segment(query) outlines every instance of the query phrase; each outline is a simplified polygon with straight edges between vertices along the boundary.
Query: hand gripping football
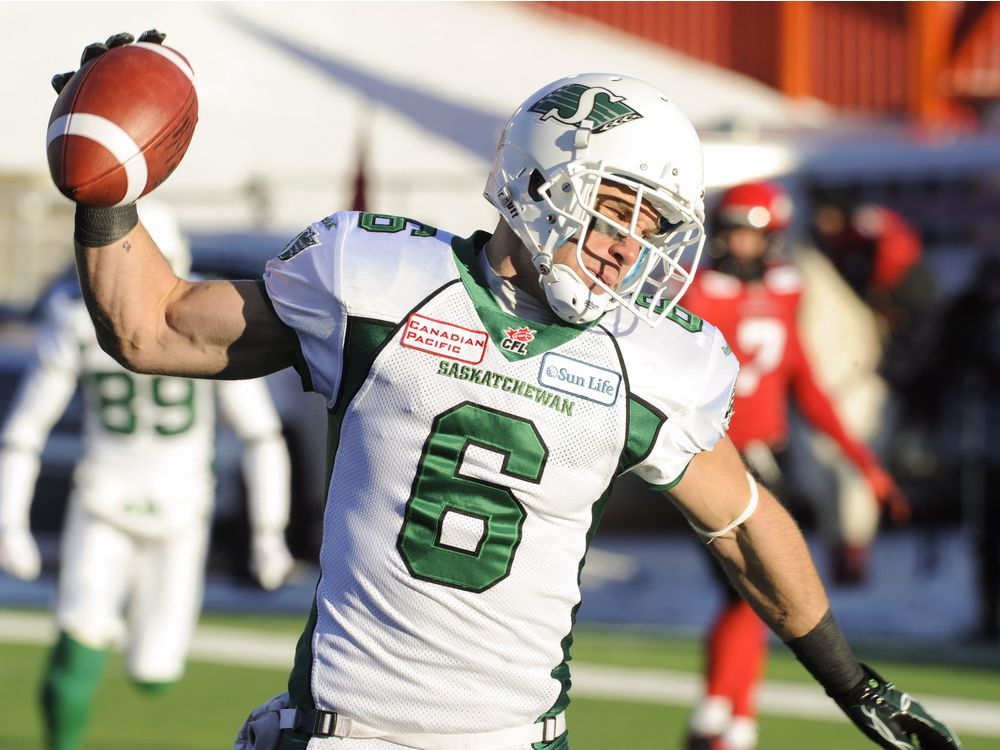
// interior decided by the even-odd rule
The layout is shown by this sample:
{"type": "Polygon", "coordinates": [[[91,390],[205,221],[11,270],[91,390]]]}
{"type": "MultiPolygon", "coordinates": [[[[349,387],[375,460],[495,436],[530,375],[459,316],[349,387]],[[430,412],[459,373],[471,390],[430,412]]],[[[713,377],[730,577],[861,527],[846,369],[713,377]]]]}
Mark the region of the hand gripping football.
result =
{"type": "Polygon", "coordinates": [[[180,162],[192,138],[199,111],[192,68],[184,56],[169,47],[141,41],[112,48],[83,64],[62,90],[54,106],[47,131],[47,154],[51,177],[60,191],[72,200],[86,205],[108,207],[130,204],[165,181],[180,162]]]}

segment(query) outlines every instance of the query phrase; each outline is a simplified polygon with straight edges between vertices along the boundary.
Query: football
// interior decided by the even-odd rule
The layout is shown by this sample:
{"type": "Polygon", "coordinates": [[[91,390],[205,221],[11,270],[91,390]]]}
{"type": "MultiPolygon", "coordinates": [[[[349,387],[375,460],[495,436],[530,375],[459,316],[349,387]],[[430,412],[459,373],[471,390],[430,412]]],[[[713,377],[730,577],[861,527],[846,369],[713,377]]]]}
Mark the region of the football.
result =
{"type": "Polygon", "coordinates": [[[47,131],[47,154],[51,177],[61,193],[72,200],[86,205],[106,207],[130,204],[159,185],[175,170],[189,146],[197,120],[198,104],[193,71],[185,57],[171,48],[152,43],[140,42],[112,48],[84,65],[71,78],[54,104],[47,131]]]}

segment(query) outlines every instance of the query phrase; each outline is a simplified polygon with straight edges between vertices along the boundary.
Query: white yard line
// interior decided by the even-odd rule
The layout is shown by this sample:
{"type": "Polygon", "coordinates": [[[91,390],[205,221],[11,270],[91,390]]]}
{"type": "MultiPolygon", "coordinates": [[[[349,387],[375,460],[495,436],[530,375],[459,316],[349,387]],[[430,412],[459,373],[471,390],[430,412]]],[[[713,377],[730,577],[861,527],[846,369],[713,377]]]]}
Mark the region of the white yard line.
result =
{"type": "MultiPolygon", "coordinates": [[[[686,706],[692,705],[699,693],[701,682],[699,676],[675,671],[618,667],[575,662],[572,663],[573,696],[686,706]]],[[[287,670],[291,665],[297,637],[278,633],[201,624],[196,632],[189,657],[196,661],[287,670]]],[[[767,680],[759,692],[759,711],[764,714],[840,722],[844,720],[843,715],[817,685],[767,680]]],[[[1000,703],[922,694],[920,701],[956,730],[986,737],[1000,737],[1000,703]]],[[[55,631],[51,617],[33,613],[0,611],[0,642],[15,643],[48,644],[54,639],[55,631]]]]}

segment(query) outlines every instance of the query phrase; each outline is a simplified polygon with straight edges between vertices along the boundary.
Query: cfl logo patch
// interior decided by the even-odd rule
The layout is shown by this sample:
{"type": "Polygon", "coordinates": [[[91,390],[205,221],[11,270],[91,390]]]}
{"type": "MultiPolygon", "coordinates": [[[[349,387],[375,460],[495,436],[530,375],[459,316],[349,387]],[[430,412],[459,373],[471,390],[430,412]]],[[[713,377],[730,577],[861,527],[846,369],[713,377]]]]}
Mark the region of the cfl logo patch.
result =
{"type": "Polygon", "coordinates": [[[505,336],[500,345],[503,349],[523,356],[528,354],[528,350],[527,346],[534,338],[536,331],[526,327],[522,327],[517,329],[507,328],[504,332],[505,336]]]}

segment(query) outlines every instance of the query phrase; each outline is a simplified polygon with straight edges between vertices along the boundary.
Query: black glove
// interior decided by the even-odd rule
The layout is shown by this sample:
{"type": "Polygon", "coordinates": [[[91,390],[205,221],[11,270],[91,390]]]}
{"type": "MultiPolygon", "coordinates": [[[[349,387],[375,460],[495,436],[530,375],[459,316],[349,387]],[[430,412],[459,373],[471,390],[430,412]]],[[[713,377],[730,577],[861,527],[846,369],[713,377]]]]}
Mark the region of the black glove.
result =
{"type": "Polygon", "coordinates": [[[875,743],[888,750],[960,750],[961,744],[957,736],[944,724],[933,717],[916,701],[862,663],[866,678],[853,690],[845,696],[836,700],[839,706],[856,725],[875,743]]]}
{"type": "MultiPolygon", "coordinates": [[[[133,43],[136,39],[126,31],[110,36],[104,43],[92,43],[85,48],[81,57],[80,67],[82,67],[111,48],[133,43]]],[[[77,71],[70,71],[53,76],[50,82],[58,95],[77,71]]],[[[154,29],[143,32],[137,41],[157,44],[161,44],[165,38],[165,34],[154,29]]]]}

